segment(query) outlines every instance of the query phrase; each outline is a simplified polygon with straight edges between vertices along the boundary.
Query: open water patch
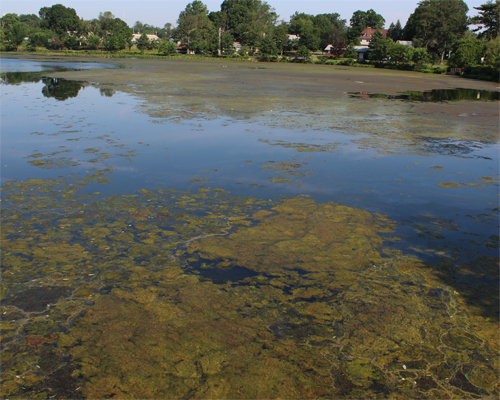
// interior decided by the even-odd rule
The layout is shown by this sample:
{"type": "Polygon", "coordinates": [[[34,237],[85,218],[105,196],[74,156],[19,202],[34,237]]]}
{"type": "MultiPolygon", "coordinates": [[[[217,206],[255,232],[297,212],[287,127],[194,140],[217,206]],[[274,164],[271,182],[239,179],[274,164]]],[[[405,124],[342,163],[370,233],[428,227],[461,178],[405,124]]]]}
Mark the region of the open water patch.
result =
{"type": "Polygon", "coordinates": [[[433,102],[456,101],[464,100],[473,101],[496,101],[500,100],[500,92],[496,91],[458,88],[454,89],[435,89],[428,91],[408,91],[395,95],[391,95],[379,93],[361,92],[349,92],[350,97],[362,99],[380,99],[401,100],[425,102],[433,102]]]}

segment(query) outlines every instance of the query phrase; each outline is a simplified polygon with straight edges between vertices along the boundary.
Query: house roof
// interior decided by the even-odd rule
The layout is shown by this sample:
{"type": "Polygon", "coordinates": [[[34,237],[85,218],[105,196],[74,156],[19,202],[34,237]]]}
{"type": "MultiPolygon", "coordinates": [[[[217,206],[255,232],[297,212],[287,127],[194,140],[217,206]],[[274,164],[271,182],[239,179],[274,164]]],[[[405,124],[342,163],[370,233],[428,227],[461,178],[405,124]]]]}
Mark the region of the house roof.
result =
{"type": "Polygon", "coordinates": [[[378,30],[382,33],[383,36],[387,36],[387,34],[388,30],[384,29],[377,29],[369,27],[364,30],[361,33],[359,37],[361,39],[366,39],[371,40],[374,33],[378,30]]]}
{"type": "MultiPolygon", "coordinates": [[[[156,40],[160,38],[157,35],[153,34],[147,34],[148,40],[156,40]]],[[[141,34],[133,34],[132,41],[137,41],[141,36],[141,34]]]]}

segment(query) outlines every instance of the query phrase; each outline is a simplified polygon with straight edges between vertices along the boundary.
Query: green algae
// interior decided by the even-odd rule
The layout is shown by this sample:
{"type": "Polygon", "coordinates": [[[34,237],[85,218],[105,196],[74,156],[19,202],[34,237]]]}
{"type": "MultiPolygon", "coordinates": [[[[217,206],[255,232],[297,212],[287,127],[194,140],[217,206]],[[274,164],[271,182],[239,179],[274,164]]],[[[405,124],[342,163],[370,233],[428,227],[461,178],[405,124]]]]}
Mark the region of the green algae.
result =
{"type": "MultiPolygon", "coordinates": [[[[452,89],[458,85],[467,89],[497,90],[494,83],[462,80],[450,76],[428,75],[410,72],[328,66],[275,63],[256,73],[244,63],[224,60],[225,68],[221,68],[220,60],[166,60],[121,60],[126,68],[59,72],[53,75],[92,82],[94,86],[104,89],[112,85],[114,90],[132,93],[145,101],[137,110],[165,121],[198,125],[196,119],[228,118],[225,122],[238,121],[254,122],[269,127],[322,131],[327,141],[330,132],[340,132],[351,135],[364,134],[370,137],[358,142],[360,148],[376,149],[379,153],[434,155],[449,151],[449,140],[494,143],[498,142],[498,108],[495,102],[467,101],[450,103],[396,102],[382,98],[361,100],[351,98],[349,92],[363,93],[367,90],[395,95],[401,92],[437,89],[452,89]]],[[[305,143],[284,143],[300,152],[334,151],[335,143],[312,145],[305,143]]],[[[459,151],[468,151],[468,145],[461,143],[459,151]]]]}
{"type": "MultiPolygon", "coordinates": [[[[16,398],[58,397],[67,398],[133,397],[138,398],[348,398],[392,397],[396,398],[498,396],[497,322],[481,305],[468,300],[477,296],[460,276],[482,271],[478,279],[495,277],[498,258],[479,259],[469,264],[432,266],[387,247],[395,224],[383,215],[333,203],[321,204],[302,196],[273,202],[232,196],[224,190],[200,187],[197,192],[177,192],[170,189],[140,190],[135,194],[100,198],[78,194],[94,179],[101,177],[99,172],[82,180],[34,180],[7,183],[2,189],[2,314],[8,322],[2,332],[2,397],[16,398]],[[240,267],[255,273],[218,285],[195,269],[204,270],[240,267]],[[68,385],[54,391],[55,379],[68,385]]],[[[444,223],[428,215],[425,224],[438,226],[444,223]]],[[[486,283],[476,290],[492,292],[494,285],[486,283]]],[[[449,229],[455,229],[452,221],[444,222],[449,229]]]]}

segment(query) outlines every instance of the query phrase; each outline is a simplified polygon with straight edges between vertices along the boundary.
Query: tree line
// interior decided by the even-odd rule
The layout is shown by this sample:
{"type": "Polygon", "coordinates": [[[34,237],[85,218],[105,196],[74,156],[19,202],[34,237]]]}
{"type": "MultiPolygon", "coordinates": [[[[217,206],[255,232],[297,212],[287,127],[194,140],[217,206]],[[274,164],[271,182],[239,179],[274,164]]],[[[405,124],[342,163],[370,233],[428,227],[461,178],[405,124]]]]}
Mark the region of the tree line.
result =
{"type": "MultiPolygon", "coordinates": [[[[348,24],[337,12],[314,15],[297,12],[291,16],[289,22],[279,20],[274,8],[263,0],[223,0],[218,11],[210,11],[202,1],[194,0],[180,13],[175,28],[169,22],[160,28],[137,21],[132,28],[109,12],[101,12],[97,18],[90,20],[80,19],[75,10],[59,4],[41,8],[38,14],[23,15],[7,14],[0,19],[0,41],[7,50],[17,50],[27,36],[27,50],[42,46],[55,49],[73,49],[84,48],[117,51],[133,47],[132,38],[133,33],[143,34],[135,45],[142,50],[155,48],[166,54],[176,51],[176,46],[172,42],[180,41],[189,53],[204,53],[218,55],[232,55],[236,50],[234,42],[238,42],[240,55],[252,54],[257,48],[262,55],[277,56],[290,51],[298,51],[305,56],[311,52],[321,50],[331,44],[333,54],[344,54],[354,58],[353,46],[359,45],[360,34],[367,27],[382,30],[385,25],[385,18],[373,10],[355,11],[348,24]],[[149,40],[146,34],[156,34],[159,39],[155,41],[149,40]]],[[[399,20],[389,26],[386,37],[378,32],[370,44],[369,57],[374,60],[389,58],[402,61],[418,58],[424,59],[431,57],[442,62],[451,53],[450,61],[458,66],[478,62],[482,58],[493,65],[498,65],[498,50],[500,46],[498,35],[500,0],[490,0],[476,9],[480,13],[475,17],[467,18],[468,7],[463,0],[421,0],[403,28],[399,20]],[[403,40],[413,41],[414,47],[404,46],[396,43],[403,40]]]]}

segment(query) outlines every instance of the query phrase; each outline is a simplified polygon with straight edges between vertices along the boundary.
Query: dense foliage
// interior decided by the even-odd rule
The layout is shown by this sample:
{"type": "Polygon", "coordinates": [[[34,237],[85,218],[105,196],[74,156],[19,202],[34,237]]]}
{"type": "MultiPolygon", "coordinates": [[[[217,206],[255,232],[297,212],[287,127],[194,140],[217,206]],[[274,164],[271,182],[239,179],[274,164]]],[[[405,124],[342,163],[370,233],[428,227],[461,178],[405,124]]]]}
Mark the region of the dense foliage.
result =
{"type": "MultiPolygon", "coordinates": [[[[104,50],[115,52],[135,46],[143,53],[147,50],[155,50],[162,55],[171,55],[183,46],[187,53],[211,54],[221,56],[240,56],[255,55],[267,60],[309,60],[312,52],[323,51],[328,47],[330,57],[358,59],[355,46],[360,44],[360,34],[367,27],[384,30],[385,18],[372,9],[354,11],[348,26],[345,20],[340,18],[340,14],[334,12],[315,15],[297,12],[290,16],[290,22],[280,21],[273,7],[264,0],[223,0],[219,10],[210,12],[202,0],[194,0],[181,11],[175,27],[169,22],[160,28],[137,20],[132,28],[109,11],[101,12],[96,19],[86,20],[79,18],[75,10],[59,4],[41,8],[37,14],[7,14],[0,18],[0,45],[3,50],[17,51],[21,49],[35,51],[43,46],[50,49],[72,49],[104,50]],[[133,42],[133,33],[138,34],[133,42]]],[[[382,61],[421,68],[427,61],[442,62],[448,59],[450,67],[465,68],[480,65],[498,68],[499,53],[498,34],[500,7],[500,0],[490,0],[476,9],[479,15],[471,18],[467,17],[468,8],[464,0],[421,0],[403,28],[399,20],[390,24],[386,34],[379,31],[372,38],[367,55],[374,62],[382,61]],[[400,44],[401,39],[410,43],[400,44]]],[[[322,58],[320,62],[325,63],[328,58],[322,58]]]]}

